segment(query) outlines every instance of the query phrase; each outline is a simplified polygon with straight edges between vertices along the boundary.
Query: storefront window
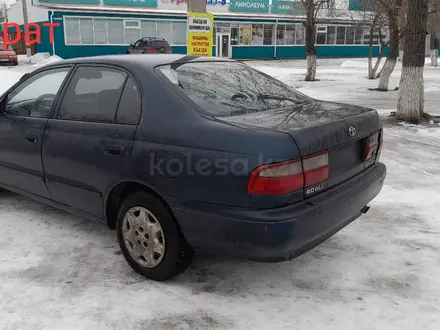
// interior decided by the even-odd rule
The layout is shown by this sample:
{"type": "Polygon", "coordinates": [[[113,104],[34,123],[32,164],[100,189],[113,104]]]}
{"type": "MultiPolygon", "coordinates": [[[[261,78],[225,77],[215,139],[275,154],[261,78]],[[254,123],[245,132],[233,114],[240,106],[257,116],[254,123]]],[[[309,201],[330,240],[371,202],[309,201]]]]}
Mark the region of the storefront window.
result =
{"type": "Polygon", "coordinates": [[[340,45],[346,44],[345,43],[345,33],[346,28],[343,26],[338,26],[337,28],[337,32],[336,43],[340,45]]]}
{"type": "Polygon", "coordinates": [[[172,23],[173,27],[173,43],[171,44],[178,45],[185,45],[186,43],[187,32],[186,29],[186,22],[174,22],[172,23]]]}
{"type": "Polygon", "coordinates": [[[303,25],[302,24],[298,24],[297,26],[296,24],[296,38],[295,36],[296,41],[296,45],[304,45],[305,43],[305,29],[303,25]]]}
{"type": "Polygon", "coordinates": [[[140,22],[138,21],[125,21],[124,24],[125,24],[124,35],[125,40],[125,44],[130,44],[134,43],[138,40],[140,39],[141,35],[140,22]]]}
{"type": "Polygon", "coordinates": [[[346,40],[345,44],[349,45],[353,45],[354,41],[354,32],[355,28],[353,27],[347,27],[346,32],[346,40]]]}
{"type": "Polygon", "coordinates": [[[273,35],[274,25],[272,24],[264,24],[264,34],[263,45],[272,45],[273,43],[273,35]]]}
{"type": "Polygon", "coordinates": [[[229,23],[216,23],[215,26],[215,32],[220,33],[229,34],[230,32],[230,28],[231,28],[229,23]]]}
{"type": "Polygon", "coordinates": [[[356,28],[355,31],[355,44],[359,45],[362,44],[363,36],[363,29],[361,28],[356,28]]]}
{"type": "MultiPolygon", "coordinates": [[[[75,17],[66,17],[64,26],[67,45],[91,44],[102,45],[127,45],[136,41],[142,37],[155,37],[164,38],[172,45],[186,45],[186,21],[149,20],[105,18],[75,17]]],[[[230,44],[235,46],[240,45],[305,45],[305,29],[302,23],[292,24],[250,24],[228,23],[215,23],[213,44],[216,45],[216,34],[230,34],[230,44]]],[[[316,45],[360,45],[369,43],[370,31],[368,27],[343,26],[334,26],[318,25],[316,29],[316,45]]],[[[376,29],[373,36],[373,44],[379,44],[381,32],[384,41],[387,37],[387,31],[376,29]]]]}
{"type": "Polygon", "coordinates": [[[285,33],[286,25],[279,25],[277,26],[276,43],[278,45],[284,45],[285,43],[285,33]]]}
{"type": "Polygon", "coordinates": [[[108,36],[108,43],[111,44],[121,45],[124,44],[124,29],[123,20],[107,20],[108,36]]]}
{"type": "Polygon", "coordinates": [[[325,45],[326,43],[327,27],[325,26],[318,26],[316,29],[316,44],[321,45],[325,45]]]}
{"type": "Polygon", "coordinates": [[[239,45],[251,45],[252,43],[252,25],[248,25],[240,24],[239,33],[239,45]]]}
{"type": "Polygon", "coordinates": [[[264,29],[263,24],[253,24],[252,27],[252,45],[262,45],[263,43],[264,29]]]}
{"type": "Polygon", "coordinates": [[[295,43],[295,25],[286,25],[285,43],[287,45],[294,45],[295,43]]]}
{"type": "Polygon", "coordinates": [[[336,27],[332,26],[328,26],[327,29],[327,44],[331,45],[335,44],[336,40],[336,27]]]}
{"type": "Polygon", "coordinates": [[[239,45],[240,42],[239,37],[239,28],[237,27],[231,27],[231,39],[230,41],[231,45],[239,45]]]}
{"type": "Polygon", "coordinates": [[[141,24],[141,31],[142,37],[156,37],[157,32],[156,31],[156,21],[142,21],[141,24]]]}
{"type": "Polygon", "coordinates": [[[92,44],[94,43],[93,26],[93,19],[81,19],[80,21],[80,25],[81,43],[84,44],[92,44]]]}
{"type": "Polygon", "coordinates": [[[65,27],[66,43],[69,44],[80,44],[81,40],[80,39],[80,29],[79,25],[80,20],[77,18],[66,18],[65,21],[65,27]]]}
{"type": "Polygon", "coordinates": [[[157,37],[162,38],[163,38],[171,44],[172,44],[173,36],[172,26],[171,22],[166,22],[158,21],[157,24],[157,37]]]}

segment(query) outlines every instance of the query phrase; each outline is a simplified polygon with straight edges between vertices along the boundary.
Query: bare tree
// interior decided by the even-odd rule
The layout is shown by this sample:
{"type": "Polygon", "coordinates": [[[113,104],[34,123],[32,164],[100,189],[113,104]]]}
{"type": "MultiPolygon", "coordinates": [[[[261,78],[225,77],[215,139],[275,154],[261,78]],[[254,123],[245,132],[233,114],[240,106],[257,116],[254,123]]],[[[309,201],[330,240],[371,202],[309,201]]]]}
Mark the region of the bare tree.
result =
{"type": "Polygon", "coordinates": [[[307,70],[305,80],[308,81],[316,81],[316,49],[315,45],[316,31],[316,27],[319,18],[319,14],[325,9],[330,9],[334,4],[334,0],[300,0],[303,6],[306,13],[306,19],[304,23],[305,29],[305,42],[307,61],[307,70]]]}
{"type": "Polygon", "coordinates": [[[358,28],[367,29],[369,30],[369,42],[368,65],[368,79],[378,79],[381,75],[381,73],[377,74],[377,71],[384,56],[386,51],[390,45],[390,39],[386,40],[385,37],[389,29],[388,16],[381,2],[387,0],[361,0],[359,6],[359,10],[352,12],[348,12],[348,16],[352,19],[354,27],[358,28]],[[373,66],[373,59],[374,47],[379,44],[379,49],[377,59],[373,66]]]}
{"type": "Polygon", "coordinates": [[[400,37],[399,24],[399,19],[402,2],[402,0],[375,0],[378,1],[378,8],[382,9],[385,12],[390,33],[389,44],[389,53],[387,59],[381,72],[380,77],[378,89],[380,91],[388,91],[389,79],[396,65],[399,53],[399,41],[400,37]]]}
{"type": "Polygon", "coordinates": [[[386,50],[390,43],[390,41],[384,41],[382,31],[385,30],[383,21],[384,21],[383,13],[379,12],[375,12],[372,20],[369,25],[370,31],[369,45],[368,66],[368,79],[377,79],[380,75],[376,74],[381,62],[386,50]],[[374,34],[377,28],[378,29],[380,50],[379,51],[378,57],[373,68],[373,56],[374,34]]]}
{"type": "Polygon", "coordinates": [[[423,73],[425,61],[425,47],[427,30],[428,0],[413,0],[410,6],[406,7],[406,20],[405,29],[403,33],[404,42],[403,43],[403,60],[397,107],[397,119],[411,123],[419,123],[424,113],[424,78],[423,73]]]}
{"type": "Polygon", "coordinates": [[[431,66],[438,67],[438,50],[439,46],[440,26],[440,0],[430,0],[429,7],[428,19],[427,24],[427,31],[430,36],[430,48],[431,62],[431,66]]]}

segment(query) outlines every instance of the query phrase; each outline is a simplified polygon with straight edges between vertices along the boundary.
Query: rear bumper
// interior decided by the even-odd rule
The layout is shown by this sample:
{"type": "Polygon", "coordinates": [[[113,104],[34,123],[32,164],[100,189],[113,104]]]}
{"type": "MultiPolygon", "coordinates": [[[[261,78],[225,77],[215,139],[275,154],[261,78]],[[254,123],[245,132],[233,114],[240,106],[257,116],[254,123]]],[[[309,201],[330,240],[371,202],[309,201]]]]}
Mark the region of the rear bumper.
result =
{"type": "Polygon", "coordinates": [[[287,260],[294,258],[313,248],[339,231],[362,214],[362,209],[379,194],[382,188],[386,174],[386,165],[378,163],[359,175],[306,201],[279,208],[259,210],[176,201],[169,201],[173,212],[176,217],[187,240],[195,249],[240,258],[259,261],[272,262],[287,260]]]}

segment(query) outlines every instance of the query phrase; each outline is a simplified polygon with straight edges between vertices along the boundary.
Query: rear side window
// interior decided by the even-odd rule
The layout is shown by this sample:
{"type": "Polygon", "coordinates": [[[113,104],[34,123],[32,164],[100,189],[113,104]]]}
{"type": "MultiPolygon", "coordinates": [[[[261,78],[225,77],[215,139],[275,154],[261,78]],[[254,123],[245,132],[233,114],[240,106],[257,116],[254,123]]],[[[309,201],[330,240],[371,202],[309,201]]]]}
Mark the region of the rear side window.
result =
{"type": "Polygon", "coordinates": [[[128,78],[127,82],[124,89],[120,102],[116,118],[116,123],[122,124],[133,125],[138,124],[140,116],[141,110],[141,96],[138,87],[132,79],[133,78],[128,78]]]}
{"type": "Polygon", "coordinates": [[[229,116],[244,115],[250,113],[274,110],[289,107],[294,107],[308,99],[308,98],[282,82],[255,69],[245,64],[234,62],[217,62],[186,62],[163,66],[158,69],[170,82],[176,86],[195,103],[205,111],[214,116],[229,116]]]}
{"type": "Polygon", "coordinates": [[[113,123],[119,102],[127,75],[125,72],[111,68],[87,67],[80,67],[75,73],[66,91],[58,115],[59,119],[83,121],[113,123]]]}
{"type": "Polygon", "coordinates": [[[168,48],[170,47],[168,42],[164,41],[160,41],[156,40],[157,41],[152,41],[151,43],[153,48],[168,48]]]}

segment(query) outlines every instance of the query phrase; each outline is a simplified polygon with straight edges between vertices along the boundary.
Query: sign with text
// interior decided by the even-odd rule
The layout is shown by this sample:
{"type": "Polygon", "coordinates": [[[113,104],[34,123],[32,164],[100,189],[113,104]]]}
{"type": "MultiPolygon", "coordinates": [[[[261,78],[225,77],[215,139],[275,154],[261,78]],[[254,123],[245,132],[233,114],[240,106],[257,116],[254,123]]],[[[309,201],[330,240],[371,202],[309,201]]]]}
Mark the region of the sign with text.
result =
{"type": "Polygon", "coordinates": [[[158,3],[157,0],[103,0],[104,5],[126,6],[147,7],[158,7],[158,3]]]}
{"type": "Polygon", "coordinates": [[[208,56],[212,56],[213,38],[214,18],[213,14],[209,13],[204,13],[188,12],[187,33],[187,55],[208,56]]]}
{"type": "Polygon", "coordinates": [[[283,13],[297,15],[305,15],[305,11],[304,6],[300,1],[278,0],[272,0],[272,7],[271,12],[274,13],[283,13]]]}
{"type": "Polygon", "coordinates": [[[269,0],[230,0],[230,5],[229,7],[230,11],[241,12],[257,12],[268,13],[269,11],[269,0]]]}
{"type": "MultiPolygon", "coordinates": [[[[25,43],[29,46],[33,44],[41,44],[41,26],[36,23],[30,23],[24,26],[24,31],[22,32],[18,24],[10,22],[2,25],[0,29],[2,32],[4,48],[5,50],[9,48],[9,45],[18,44],[22,38],[22,33],[23,33],[25,43]],[[9,32],[15,32],[15,39],[9,39],[9,32]]],[[[48,35],[49,33],[49,43],[52,44],[54,43],[54,27],[59,27],[61,23],[43,23],[42,25],[49,28],[48,35]]]]}

